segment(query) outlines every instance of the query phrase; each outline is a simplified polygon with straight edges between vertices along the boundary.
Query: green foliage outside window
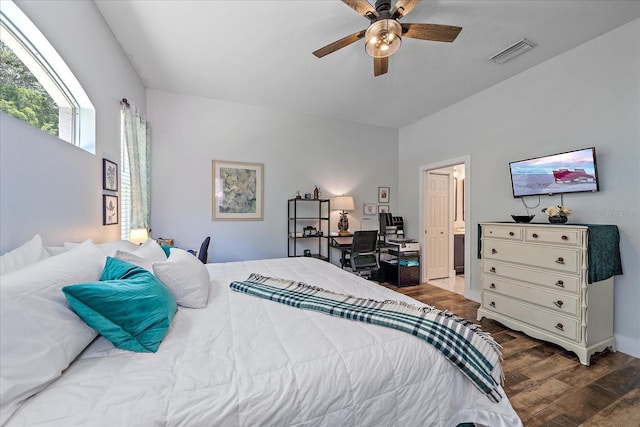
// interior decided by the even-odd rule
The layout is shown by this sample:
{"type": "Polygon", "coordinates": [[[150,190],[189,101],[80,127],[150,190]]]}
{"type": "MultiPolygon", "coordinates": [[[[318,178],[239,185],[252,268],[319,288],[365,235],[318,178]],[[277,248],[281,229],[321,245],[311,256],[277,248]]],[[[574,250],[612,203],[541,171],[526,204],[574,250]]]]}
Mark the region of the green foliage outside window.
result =
{"type": "Polygon", "coordinates": [[[35,77],[10,48],[0,41],[0,110],[10,115],[53,135],[58,135],[58,107],[35,77]]]}

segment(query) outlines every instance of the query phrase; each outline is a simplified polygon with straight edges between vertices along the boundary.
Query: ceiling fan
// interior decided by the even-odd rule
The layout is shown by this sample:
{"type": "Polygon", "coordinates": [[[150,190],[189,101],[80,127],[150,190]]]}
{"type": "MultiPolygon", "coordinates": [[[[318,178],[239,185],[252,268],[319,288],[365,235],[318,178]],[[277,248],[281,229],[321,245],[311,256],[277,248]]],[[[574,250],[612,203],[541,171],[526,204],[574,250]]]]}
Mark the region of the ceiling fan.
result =
{"type": "Polygon", "coordinates": [[[315,56],[319,58],[334,52],[365,37],[365,51],[374,58],[374,77],[387,73],[388,69],[388,57],[399,49],[402,37],[406,37],[425,40],[447,42],[453,42],[461,31],[462,27],[434,24],[406,23],[400,24],[397,20],[408,14],[421,0],[398,0],[391,10],[391,0],[377,0],[374,7],[366,0],[341,0],[347,5],[364,17],[370,20],[370,24],[367,29],[359,31],[334,42],[313,52],[315,56]]]}

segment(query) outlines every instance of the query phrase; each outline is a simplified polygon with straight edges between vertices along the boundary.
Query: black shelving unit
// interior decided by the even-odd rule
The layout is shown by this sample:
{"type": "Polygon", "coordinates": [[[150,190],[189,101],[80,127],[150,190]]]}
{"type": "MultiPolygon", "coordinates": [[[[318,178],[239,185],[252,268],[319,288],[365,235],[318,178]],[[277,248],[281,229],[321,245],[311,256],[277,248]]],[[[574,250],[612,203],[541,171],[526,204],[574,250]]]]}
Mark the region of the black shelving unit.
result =
{"type": "Polygon", "coordinates": [[[390,249],[386,253],[386,259],[380,261],[380,264],[383,280],[399,287],[418,285],[420,284],[420,260],[419,251],[401,251],[390,249]]]}
{"type": "Polygon", "coordinates": [[[294,198],[288,200],[288,257],[305,256],[305,249],[310,254],[309,256],[321,259],[330,262],[330,256],[329,240],[330,234],[330,199],[300,199],[294,198]],[[314,227],[316,235],[304,230],[309,227],[314,227]]]}

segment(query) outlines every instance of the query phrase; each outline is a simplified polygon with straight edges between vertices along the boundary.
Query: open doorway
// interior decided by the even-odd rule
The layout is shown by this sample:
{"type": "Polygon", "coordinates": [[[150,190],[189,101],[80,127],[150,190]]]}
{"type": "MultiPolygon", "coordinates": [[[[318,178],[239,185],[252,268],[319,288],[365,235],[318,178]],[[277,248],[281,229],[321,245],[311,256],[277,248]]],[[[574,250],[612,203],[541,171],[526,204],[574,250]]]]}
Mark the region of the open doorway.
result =
{"type": "Polygon", "coordinates": [[[468,202],[469,196],[469,174],[470,160],[468,156],[421,167],[420,210],[421,246],[422,250],[421,260],[423,281],[463,295],[470,289],[470,269],[465,267],[469,264],[470,251],[467,236],[468,230],[466,226],[469,216],[468,202]]]}

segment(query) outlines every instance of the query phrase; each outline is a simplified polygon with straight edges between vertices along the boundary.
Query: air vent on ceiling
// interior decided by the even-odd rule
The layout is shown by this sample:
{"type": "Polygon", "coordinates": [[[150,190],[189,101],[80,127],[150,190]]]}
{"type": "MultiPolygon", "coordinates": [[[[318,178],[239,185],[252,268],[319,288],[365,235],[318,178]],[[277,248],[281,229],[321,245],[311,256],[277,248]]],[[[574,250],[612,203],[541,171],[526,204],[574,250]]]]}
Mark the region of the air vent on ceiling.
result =
{"type": "Polygon", "coordinates": [[[489,60],[497,63],[502,64],[522,54],[536,46],[537,44],[526,39],[523,39],[492,56],[489,60]]]}

